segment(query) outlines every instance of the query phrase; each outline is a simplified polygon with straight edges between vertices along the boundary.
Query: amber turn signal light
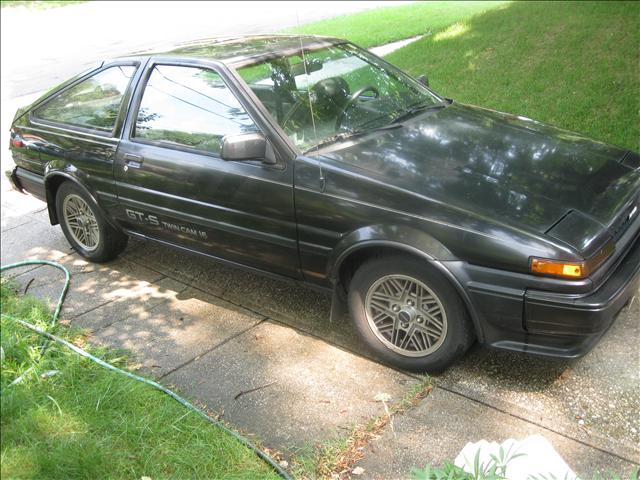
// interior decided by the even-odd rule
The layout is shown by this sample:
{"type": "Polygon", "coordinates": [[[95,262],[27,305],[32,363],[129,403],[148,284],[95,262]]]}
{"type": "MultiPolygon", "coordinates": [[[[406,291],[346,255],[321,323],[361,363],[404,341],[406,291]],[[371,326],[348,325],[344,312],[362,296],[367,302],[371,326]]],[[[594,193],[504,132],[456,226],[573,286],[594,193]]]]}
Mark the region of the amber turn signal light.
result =
{"type": "Polygon", "coordinates": [[[584,262],[566,262],[550,260],[538,258],[531,258],[531,271],[535,273],[551,275],[567,278],[574,278],[578,279],[586,276],[585,266],[584,262]]]}

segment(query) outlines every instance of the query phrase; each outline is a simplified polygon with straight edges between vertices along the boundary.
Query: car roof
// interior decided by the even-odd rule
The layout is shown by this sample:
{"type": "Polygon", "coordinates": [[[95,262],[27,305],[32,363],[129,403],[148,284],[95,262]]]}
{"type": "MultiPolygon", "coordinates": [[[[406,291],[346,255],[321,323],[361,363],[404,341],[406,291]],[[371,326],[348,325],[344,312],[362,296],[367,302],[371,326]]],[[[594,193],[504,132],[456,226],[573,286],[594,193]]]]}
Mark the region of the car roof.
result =
{"type": "MultiPolygon", "coordinates": [[[[206,59],[218,61],[234,67],[256,63],[263,60],[294,54],[300,51],[302,43],[306,51],[313,50],[343,43],[347,41],[334,38],[306,35],[271,35],[249,35],[221,38],[211,38],[177,45],[176,48],[166,51],[145,53],[149,56],[154,56],[188,58],[206,59]]],[[[135,56],[143,56],[139,54],[135,56]]]]}

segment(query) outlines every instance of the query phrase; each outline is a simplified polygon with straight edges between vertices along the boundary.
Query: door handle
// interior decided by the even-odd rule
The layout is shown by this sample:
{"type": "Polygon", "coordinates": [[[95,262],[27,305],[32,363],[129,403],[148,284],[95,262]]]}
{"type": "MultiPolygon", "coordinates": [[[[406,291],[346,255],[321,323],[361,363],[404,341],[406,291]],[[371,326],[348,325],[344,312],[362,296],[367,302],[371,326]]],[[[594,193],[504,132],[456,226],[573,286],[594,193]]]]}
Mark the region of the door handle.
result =
{"type": "Polygon", "coordinates": [[[143,157],[139,155],[132,154],[126,153],[124,156],[124,170],[126,171],[130,168],[140,168],[143,162],[143,157]]]}

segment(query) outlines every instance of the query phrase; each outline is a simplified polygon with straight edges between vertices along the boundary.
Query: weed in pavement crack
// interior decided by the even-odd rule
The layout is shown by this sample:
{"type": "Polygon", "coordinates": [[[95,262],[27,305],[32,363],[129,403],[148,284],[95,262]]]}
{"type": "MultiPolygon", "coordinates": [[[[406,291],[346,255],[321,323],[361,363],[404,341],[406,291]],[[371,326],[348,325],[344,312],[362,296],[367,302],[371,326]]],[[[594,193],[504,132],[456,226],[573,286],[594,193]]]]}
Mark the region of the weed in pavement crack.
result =
{"type": "Polygon", "coordinates": [[[339,479],[350,478],[350,473],[353,465],[364,457],[366,446],[373,440],[379,437],[383,429],[392,422],[393,416],[402,415],[414,407],[431,392],[434,386],[433,381],[429,376],[423,376],[418,383],[414,384],[398,402],[392,405],[385,404],[385,414],[372,418],[365,424],[360,424],[353,427],[348,435],[325,443],[316,448],[313,460],[305,459],[295,459],[294,471],[298,465],[296,478],[339,479]]]}

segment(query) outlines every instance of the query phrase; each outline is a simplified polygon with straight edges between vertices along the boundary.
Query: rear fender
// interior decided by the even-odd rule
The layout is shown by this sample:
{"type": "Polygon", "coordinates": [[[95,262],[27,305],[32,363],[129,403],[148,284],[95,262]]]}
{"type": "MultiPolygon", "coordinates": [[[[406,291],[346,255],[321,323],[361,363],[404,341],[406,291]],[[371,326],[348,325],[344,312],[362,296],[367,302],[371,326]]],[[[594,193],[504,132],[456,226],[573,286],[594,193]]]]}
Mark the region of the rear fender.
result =
{"type": "Polygon", "coordinates": [[[85,178],[86,174],[67,163],[54,161],[46,165],[44,178],[46,198],[48,209],[49,218],[52,225],[58,225],[59,221],[56,210],[55,199],[57,190],[61,183],[65,181],[71,181],[86,194],[92,205],[110,225],[120,231],[121,229],[107,214],[97,201],[95,193],[89,188],[85,178]]]}

